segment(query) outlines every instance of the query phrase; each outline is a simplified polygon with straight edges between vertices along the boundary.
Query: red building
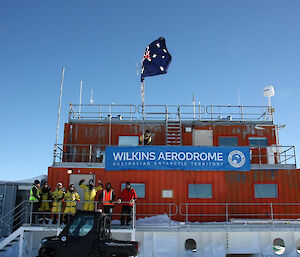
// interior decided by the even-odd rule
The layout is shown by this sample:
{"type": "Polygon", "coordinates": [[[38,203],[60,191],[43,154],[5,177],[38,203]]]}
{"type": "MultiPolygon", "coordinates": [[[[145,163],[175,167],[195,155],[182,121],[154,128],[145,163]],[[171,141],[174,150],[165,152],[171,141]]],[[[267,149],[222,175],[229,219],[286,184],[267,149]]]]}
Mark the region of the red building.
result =
{"type": "Polygon", "coordinates": [[[300,211],[299,201],[300,193],[300,173],[296,166],[295,150],[293,146],[283,146],[279,144],[278,133],[279,126],[273,123],[273,108],[263,106],[175,106],[145,106],[143,111],[142,106],[128,105],[82,105],[80,113],[74,109],[79,107],[72,105],[69,112],[69,121],[65,124],[63,144],[55,146],[53,165],[48,170],[48,181],[53,188],[59,180],[66,188],[70,182],[77,184],[81,178],[101,180],[105,183],[111,182],[117,196],[126,181],[130,181],[138,193],[137,214],[152,215],[166,213],[173,213],[175,220],[185,220],[188,212],[189,220],[210,221],[221,221],[234,218],[295,218],[300,211]],[[227,170],[200,170],[163,169],[159,170],[109,170],[105,169],[106,159],[106,148],[110,146],[139,146],[139,137],[147,130],[151,131],[151,147],[167,145],[176,149],[182,146],[205,147],[227,147],[232,148],[249,147],[251,168],[249,171],[227,170]]]}

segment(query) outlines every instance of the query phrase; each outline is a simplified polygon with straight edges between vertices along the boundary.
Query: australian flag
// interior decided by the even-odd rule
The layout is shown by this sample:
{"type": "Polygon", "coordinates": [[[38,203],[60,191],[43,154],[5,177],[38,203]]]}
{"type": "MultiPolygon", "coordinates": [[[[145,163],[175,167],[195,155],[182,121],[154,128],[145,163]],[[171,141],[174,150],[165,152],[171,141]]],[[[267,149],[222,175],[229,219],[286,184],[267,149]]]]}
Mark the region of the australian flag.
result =
{"type": "Polygon", "coordinates": [[[165,39],[161,37],[151,43],[146,49],[143,58],[143,64],[141,72],[141,82],[143,82],[144,78],[145,77],[158,75],[167,73],[167,70],[172,58],[168,51],[166,46],[165,39]]]}

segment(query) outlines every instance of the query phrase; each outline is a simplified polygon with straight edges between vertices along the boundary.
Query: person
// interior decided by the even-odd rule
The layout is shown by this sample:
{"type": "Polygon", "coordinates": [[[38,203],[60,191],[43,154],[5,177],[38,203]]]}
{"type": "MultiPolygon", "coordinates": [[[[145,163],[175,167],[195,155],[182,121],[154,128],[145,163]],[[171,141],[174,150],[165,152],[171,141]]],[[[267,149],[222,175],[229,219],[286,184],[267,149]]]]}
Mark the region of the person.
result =
{"type": "Polygon", "coordinates": [[[65,195],[64,198],[66,205],[65,204],[64,217],[64,222],[66,225],[69,221],[71,216],[75,214],[76,212],[76,203],[80,201],[80,198],[78,193],[76,192],[74,184],[70,184],[69,189],[65,195]]]}
{"type": "Polygon", "coordinates": [[[102,203],[103,205],[103,211],[104,213],[109,215],[110,219],[112,218],[112,215],[114,207],[114,203],[113,203],[115,200],[115,193],[113,189],[112,188],[111,183],[107,183],[105,188],[100,194],[99,199],[99,203],[102,203]]]}
{"type": "Polygon", "coordinates": [[[83,210],[88,211],[95,211],[95,205],[93,202],[95,199],[97,192],[98,191],[102,190],[103,186],[102,182],[100,180],[98,181],[99,185],[100,186],[95,187],[94,184],[94,182],[91,178],[88,185],[84,185],[83,182],[86,180],[84,179],[83,179],[79,181],[79,185],[84,191],[84,199],[83,210]]]}
{"type": "Polygon", "coordinates": [[[151,135],[149,130],[146,130],[143,136],[142,134],[139,139],[140,144],[146,145],[150,145],[152,141],[151,135]]]}
{"type": "Polygon", "coordinates": [[[61,214],[62,206],[62,201],[64,198],[65,192],[63,188],[63,184],[60,182],[58,182],[56,187],[54,191],[52,192],[51,196],[53,200],[53,204],[52,209],[53,219],[52,224],[56,224],[57,222],[57,217],[60,212],[61,214]]]}
{"type": "Polygon", "coordinates": [[[126,225],[129,225],[131,218],[133,209],[133,205],[136,199],[137,199],[137,195],[134,189],[134,188],[131,187],[131,183],[130,182],[126,182],[126,188],[122,190],[121,194],[118,200],[118,203],[124,202],[122,206],[122,209],[121,214],[122,212],[121,219],[121,225],[125,225],[125,215],[126,217],[126,225]]]}
{"type": "Polygon", "coordinates": [[[36,218],[40,203],[40,193],[39,195],[40,181],[38,180],[34,180],[34,182],[31,188],[30,193],[29,201],[31,202],[32,206],[31,208],[32,212],[32,223],[34,223],[36,222],[36,218]]]}
{"type": "Polygon", "coordinates": [[[48,184],[47,181],[45,181],[41,183],[43,184],[39,190],[40,196],[40,201],[39,212],[43,212],[40,214],[39,215],[39,222],[41,225],[44,221],[47,225],[49,222],[50,218],[50,214],[46,212],[50,212],[51,208],[50,207],[51,193],[51,189],[48,184]]]}

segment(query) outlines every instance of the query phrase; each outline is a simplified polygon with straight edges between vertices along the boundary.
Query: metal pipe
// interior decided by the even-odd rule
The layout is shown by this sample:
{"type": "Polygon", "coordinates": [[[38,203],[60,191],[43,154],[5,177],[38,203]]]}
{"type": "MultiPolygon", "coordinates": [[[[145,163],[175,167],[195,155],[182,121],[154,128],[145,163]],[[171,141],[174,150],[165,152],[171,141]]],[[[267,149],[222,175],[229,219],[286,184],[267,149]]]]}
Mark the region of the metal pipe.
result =
{"type": "Polygon", "coordinates": [[[89,164],[91,162],[92,156],[92,145],[90,145],[89,148],[89,164]]]}
{"type": "Polygon", "coordinates": [[[274,215],[273,212],[273,206],[271,202],[270,204],[271,218],[273,224],[274,215]]]}
{"type": "Polygon", "coordinates": [[[225,207],[226,205],[226,223],[228,223],[229,219],[228,215],[229,217],[228,210],[228,204],[226,203],[225,207]]]}
{"type": "Polygon", "coordinates": [[[79,107],[79,118],[80,120],[81,112],[82,98],[82,87],[83,83],[81,79],[80,88],[80,92],[79,107]]]}
{"type": "Polygon", "coordinates": [[[188,204],[184,204],[186,205],[186,215],[185,213],[186,217],[186,226],[188,223],[188,204]]]}
{"type": "Polygon", "coordinates": [[[110,112],[109,116],[110,114],[109,125],[109,147],[111,144],[111,117],[112,119],[111,114],[111,104],[109,104],[109,114],[110,112]]]}

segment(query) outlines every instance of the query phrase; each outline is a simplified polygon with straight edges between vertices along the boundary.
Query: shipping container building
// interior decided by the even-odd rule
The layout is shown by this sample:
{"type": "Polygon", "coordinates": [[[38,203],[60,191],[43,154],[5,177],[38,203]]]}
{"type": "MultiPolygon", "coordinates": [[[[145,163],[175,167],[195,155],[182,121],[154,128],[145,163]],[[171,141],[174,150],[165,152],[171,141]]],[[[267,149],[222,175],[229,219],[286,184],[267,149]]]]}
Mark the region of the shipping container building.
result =
{"type": "MultiPolygon", "coordinates": [[[[297,218],[300,211],[299,201],[300,193],[300,173],[296,166],[295,146],[284,146],[279,143],[278,130],[284,127],[273,122],[274,109],[269,106],[218,106],[182,105],[174,106],[160,105],[146,106],[124,105],[70,105],[69,114],[69,121],[65,123],[63,143],[55,146],[52,166],[48,168],[48,182],[53,189],[57,182],[62,182],[66,188],[71,182],[77,185],[81,178],[101,180],[105,183],[110,182],[118,197],[127,180],[131,182],[138,194],[137,207],[137,217],[168,213],[174,220],[185,221],[188,213],[190,221],[221,221],[238,218],[286,219],[297,218]],[[143,145],[141,137],[147,130],[151,133],[151,149],[166,149],[177,152],[186,149],[215,149],[236,149],[245,148],[250,154],[244,161],[249,161],[249,170],[230,169],[224,170],[216,166],[206,169],[203,160],[205,154],[197,159],[199,166],[190,170],[176,166],[157,169],[145,168],[142,164],[140,169],[125,166],[121,169],[109,170],[111,160],[107,154],[108,149],[146,149],[150,146],[143,145]],[[169,148],[159,148],[165,145],[169,148]]],[[[119,205],[115,211],[119,213],[119,205]]]]}

